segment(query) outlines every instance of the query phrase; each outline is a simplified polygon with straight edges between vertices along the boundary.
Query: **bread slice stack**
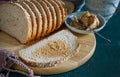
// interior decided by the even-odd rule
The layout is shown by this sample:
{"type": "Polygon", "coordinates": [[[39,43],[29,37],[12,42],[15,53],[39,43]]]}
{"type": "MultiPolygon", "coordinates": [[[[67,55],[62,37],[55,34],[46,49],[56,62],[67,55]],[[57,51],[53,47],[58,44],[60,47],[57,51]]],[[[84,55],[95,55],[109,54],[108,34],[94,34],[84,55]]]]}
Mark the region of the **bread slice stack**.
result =
{"type": "Polygon", "coordinates": [[[67,60],[73,56],[77,51],[78,48],[79,50],[79,45],[77,39],[77,37],[73,35],[70,31],[66,30],[62,30],[58,32],[45,39],[42,39],[44,40],[38,42],[27,48],[23,49],[19,51],[19,56],[22,61],[28,65],[34,67],[49,67],[56,66],[56,65],[61,63],[67,60]]]}
{"type": "Polygon", "coordinates": [[[0,30],[1,30],[6,33],[10,35],[15,38],[22,43],[24,43],[24,44],[37,39],[40,39],[45,36],[50,34],[52,32],[60,28],[67,14],[66,8],[64,4],[61,0],[27,0],[23,1],[11,2],[2,3],[0,6],[0,30]]]}

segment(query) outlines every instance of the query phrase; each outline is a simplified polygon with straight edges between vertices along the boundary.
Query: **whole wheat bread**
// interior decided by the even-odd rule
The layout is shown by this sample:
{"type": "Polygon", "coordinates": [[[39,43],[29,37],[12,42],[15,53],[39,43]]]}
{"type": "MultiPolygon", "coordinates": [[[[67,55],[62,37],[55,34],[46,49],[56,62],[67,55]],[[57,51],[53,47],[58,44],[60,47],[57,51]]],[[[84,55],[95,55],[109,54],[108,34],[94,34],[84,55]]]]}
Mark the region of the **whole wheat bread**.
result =
{"type": "Polygon", "coordinates": [[[36,17],[34,13],[30,7],[29,6],[29,5],[24,2],[18,2],[19,4],[23,6],[23,8],[25,8],[30,15],[32,23],[32,35],[31,36],[33,40],[36,38],[37,30],[37,24],[36,17]]]}
{"type": "Polygon", "coordinates": [[[61,26],[62,22],[62,13],[58,4],[53,0],[48,0],[49,2],[50,3],[51,3],[55,10],[57,17],[57,21],[56,30],[61,26]]]}
{"type": "Polygon", "coordinates": [[[52,24],[53,28],[52,26],[52,32],[55,30],[56,24],[57,23],[56,14],[55,10],[51,3],[50,3],[46,0],[44,0],[44,1],[50,9],[52,16],[52,24]]]}
{"type": "Polygon", "coordinates": [[[46,13],[43,8],[41,4],[39,4],[39,2],[35,0],[32,0],[32,3],[34,3],[38,9],[42,16],[43,23],[42,27],[44,28],[42,29],[43,31],[41,36],[45,36],[47,34],[48,28],[48,21],[46,13]]]}
{"type": "Polygon", "coordinates": [[[43,0],[45,1],[39,0],[27,0],[23,1],[19,0],[21,1],[12,1],[8,3],[9,2],[5,2],[0,5],[0,30],[1,30],[7,33],[18,40],[22,43],[25,43],[36,40],[36,39],[40,39],[45,36],[48,35],[54,31],[58,29],[62,26],[62,24],[64,21],[67,12],[63,2],[60,0],[59,1],[55,0],[43,0]]]}
{"type": "Polygon", "coordinates": [[[63,20],[62,24],[64,22],[65,16],[65,10],[61,2],[59,1],[61,0],[54,0],[58,5],[61,11],[62,15],[62,22],[63,20]]]}
{"type": "Polygon", "coordinates": [[[12,3],[4,3],[0,5],[0,30],[1,30],[7,33],[12,36],[18,40],[22,43],[25,43],[30,41],[31,40],[32,30],[32,25],[30,15],[28,13],[20,4],[14,3],[10,2],[12,3]]]}
{"type": "Polygon", "coordinates": [[[34,13],[36,17],[37,23],[37,32],[36,39],[39,39],[41,36],[43,32],[43,22],[41,13],[38,9],[36,5],[30,1],[25,1],[25,3],[29,5],[29,6],[32,10],[34,13]]]}
{"type": "Polygon", "coordinates": [[[52,17],[51,12],[49,8],[45,2],[41,0],[37,0],[42,6],[46,14],[48,21],[48,26],[47,35],[51,33],[52,27],[53,26],[52,23],[52,17]]]}
{"type": "Polygon", "coordinates": [[[21,60],[25,63],[30,66],[37,67],[49,67],[54,66],[63,62],[67,60],[73,56],[76,52],[77,51],[78,43],[76,36],[73,35],[70,31],[66,30],[61,30],[63,31],[60,31],[54,34],[47,38],[42,40],[35,44],[29,47],[19,51],[19,56],[21,60]]]}

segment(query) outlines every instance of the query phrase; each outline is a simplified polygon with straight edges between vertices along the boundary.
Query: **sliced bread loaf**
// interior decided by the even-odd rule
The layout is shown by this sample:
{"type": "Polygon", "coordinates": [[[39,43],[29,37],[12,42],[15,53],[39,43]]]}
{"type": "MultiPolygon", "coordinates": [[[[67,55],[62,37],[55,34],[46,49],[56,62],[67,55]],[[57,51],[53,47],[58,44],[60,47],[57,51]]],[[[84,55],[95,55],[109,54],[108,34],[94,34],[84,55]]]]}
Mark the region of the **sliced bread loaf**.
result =
{"type": "Polygon", "coordinates": [[[64,9],[65,12],[63,16],[64,18],[63,23],[67,15],[67,8],[65,4],[62,0],[59,0],[59,1],[64,9]]]}
{"type": "Polygon", "coordinates": [[[57,20],[56,31],[62,24],[62,13],[59,6],[58,5],[54,0],[48,0],[50,4],[51,2],[52,5],[55,9],[55,11],[57,15],[57,20]]]}
{"type": "Polygon", "coordinates": [[[38,9],[42,16],[43,23],[42,27],[44,28],[42,29],[43,31],[41,35],[41,36],[45,36],[47,34],[48,28],[48,21],[47,16],[41,4],[39,4],[39,2],[35,0],[32,0],[32,3],[34,3],[38,9]]]}
{"type": "Polygon", "coordinates": [[[61,0],[54,0],[58,5],[61,11],[62,15],[62,22],[63,20],[62,24],[64,22],[65,16],[65,10],[61,2],[59,1],[61,0]]]}
{"type": "Polygon", "coordinates": [[[0,5],[0,30],[1,30],[7,33],[12,36],[18,40],[22,43],[26,43],[30,41],[31,40],[32,30],[32,25],[30,15],[28,13],[20,4],[14,3],[10,2],[12,3],[4,3],[0,5]]]}
{"type": "Polygon", "coordinates": [[[56,24],[57,23],[56,14],[55,10],[51,3],[50,4],[47,0],[43,0],[47,5],[50,9],[52,16],[52,32],[55,30],[56,24]]]}
{"type": "Polygon", "coordinates": [[[45,2],[41,0],[37,0],[42,6],[46,14],[48,21],[48,26],[47,35],[50,34],[50,33],[52,29],[52,25],[53,27],[52,22],[52,17],[51,12],[49,8],[45,2]]]}
{"type": "Polygon", "coordinates": [[[19,51],[19,56],[21,60],[25,63],[30,66],[37,67],[47,67],[56,66],[54,65],[59,64],[67,60],[73,56],[76,52],[78,47],[78,42],[76,36],[75,36],[70,32],[67,30],[63,30],[59,32],[54,34],[51,36],[43,40],[42,40],[35,44],[25,49],[19,51]]]}
{"type": "Polygon", "coordinates": [[[41,13],[38,9],[35,4],[30,1],[25,1],[25,3],[29,5],[29,6],[32,10],[34,13],[36,17],[37,23],[37,32],[36,39],[39,39],[41,37],[43,29],[43,22],[41,13]]]}
{"type": "Polygon", "coordinates": [[[26,3],[22,1],[23,2],[17,2],[23,6],[23,8],[25,8],[30,15],[32,23],[32,36],[31,36],[33,40],[35,39],[37,32],[37,24],[36,17],[32,10],[28,5],[27,3],[26,5],[26,3]]]}

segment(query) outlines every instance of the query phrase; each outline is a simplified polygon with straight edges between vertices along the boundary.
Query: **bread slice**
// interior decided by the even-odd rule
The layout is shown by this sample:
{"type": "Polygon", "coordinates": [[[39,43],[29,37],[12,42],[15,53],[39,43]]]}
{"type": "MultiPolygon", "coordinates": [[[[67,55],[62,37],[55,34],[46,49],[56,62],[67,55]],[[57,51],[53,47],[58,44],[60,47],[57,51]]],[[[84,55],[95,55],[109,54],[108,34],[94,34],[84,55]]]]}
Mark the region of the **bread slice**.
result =
{"type": "Polygon", "coordinates": [[[12,36],[18,40],[22,43],[26,43],[30,41],[31,40],[32,30],[32,25],[30,15],[28,13],[20,4],[14,3],[10,2],[12,3],[5,3],[0,5],[0,30],[1,30],[7,33],[12,36]]]}
{"type": "Polygon", "coordinates": [[[65,4],[62,0],[59,0],[63,7],[65,12],[63,16],[64,16],[64,21],[67,15],[67,8],[65,4]]]}
{"type": "Polygon", "coordinates": [[[23,6],[23,8],[25,8],[30,15],[32,22],[32,36],[31,36],[33,40],[36,38],[37,30],[37,24],[36,17],[32,10],[29,6],[27,6],[29,5],[24,2],[17,2],[23,6]]]}
{"type": "Polygon", "coordinates": [[[62,22],[62,14],[60,8],[57,3],[53,0],[48,0],[52,5],[55,9],[57,16],[57,21],[56,30],[61,26],[62,22]]]}
{"type": "Polygon", "coordinates": [[[41,36],[45,36],[47,34],[48,26],[48,21],[47,16],[41,4],[38,4],[40,3],[35,0],[32,0],[32,1],[36,6],[41,14],[42,16],[43,24],[42,28],[43,26],[43,31],[41,36]]]}
{"type": "Polygon", "coordinates": [[[65,12],[64,15],[64,21],[67,15],[67,7],[66,7],[64,2],[61,0],[60,1],[63,7],[65,12]]]}
{"type": "Polygon", "coordinates": [[[62,15],[62,23],[63,23],[66,16],[65,15],[65,10],[61,2],[59,1],[61,0],[54,0],[58,5],[61,11],[62,15]]]}
{"type": "Polygon", "coordinates": [[[41,0],[37,0],[42,6],[47,16],[48,22],[48,26],[47,35],[51,33],[50,32],[52,31],[52,25],[53,27],[52,22],[52,15],[49,8],[45,2],[41,0]]]}
{"type": "Polygon", "coordinates": [[[42,40],[35,44],[29,47],[19,51],[19,56],[21,60],[25,63],[30,66],[37,67],[51,67],[61,63],[67,60],[73,56],[77,51],[76,49],[78,48],[78,42],[76,36],[75,36],[70,32],[67,30],[63,30],[59,32],[54,34],[51,36],[47,38],[42,40]]]}
{"type": "Polygon", "coordinates": [[[30,1],[25,1],[26,5],[27,3],[31,9],[34,13],[36,17],[37,25],[37,30],[36,39],[39,39],[41,37],[43,30],[43,22],[41,13],[38,9],[35,4],[30,1]]]}
{"type": "Polygon", "coordinates": [[[52,32],[55,30],[56,24],[57,23],[56,14],[55,10],[51,3],[48,2],[48,0],[43,0],[47,5],[50,9],[52,16],[52,32]]]}

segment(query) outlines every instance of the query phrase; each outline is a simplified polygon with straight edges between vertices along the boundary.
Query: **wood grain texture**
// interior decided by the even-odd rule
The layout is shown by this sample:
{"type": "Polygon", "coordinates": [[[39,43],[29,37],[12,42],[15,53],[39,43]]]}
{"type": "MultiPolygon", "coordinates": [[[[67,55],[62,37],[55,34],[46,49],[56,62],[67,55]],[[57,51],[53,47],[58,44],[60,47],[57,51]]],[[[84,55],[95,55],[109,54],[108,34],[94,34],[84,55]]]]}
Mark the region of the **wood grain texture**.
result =
{"type": "MultiPolygon", "coordinates": [[[[76,52],[78,53],[67,61],[54,67],[41,68],[35,67],[31,67],[33,70],[35,74],[48,75],[52,74],[56,74],[66,72],[74,69],[80,66],[90,59],[90,58],[93,54],[96,46],[96,41],[95,37],[93,33],[86,35],[82,35],[73,33],[78,37],[79,42],[81,46],[81,47],[79,51],[80,52],[76,52]]],[[[4,48],[12,51],[16,53],[21,49],[22,49],[26,47],[28,46],[24,45],[21,44],[13,38],[6,34],[2,32],[0,32],[0,48],[4,48]]],[[[16,65],[15,64],[13,68],[20,70],[25,71],[24,69],[16,65]]]]}

